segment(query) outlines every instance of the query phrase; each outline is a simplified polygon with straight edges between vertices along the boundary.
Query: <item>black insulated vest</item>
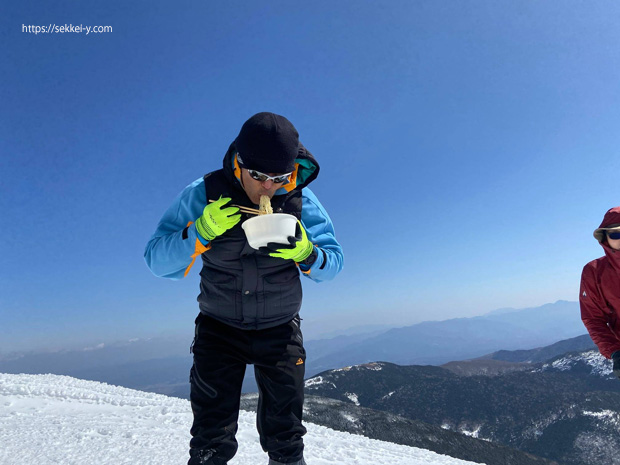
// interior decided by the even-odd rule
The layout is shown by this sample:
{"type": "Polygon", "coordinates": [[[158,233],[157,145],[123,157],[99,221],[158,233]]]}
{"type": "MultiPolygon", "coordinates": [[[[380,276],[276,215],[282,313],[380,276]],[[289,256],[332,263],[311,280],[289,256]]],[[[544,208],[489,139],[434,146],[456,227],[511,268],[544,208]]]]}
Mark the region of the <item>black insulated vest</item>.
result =
{"type": "MultiPolygon", "coordinates": [[[[231,229],[210,242],[210,249],[202,254],[203,266],[201,272],[200,294],[197,298],[201,312],[234,327],[245,329],[264,329],[288,322],[300,311],[302,299],[302,289],[299,270],[294,262],[261,254],[249,246],[241,224],[252,215],[242,214],[242,220],[231,229]]],[[[221,196],[233,199],[228,203],[255,208],[238,182],[224,168],[208,174],[204,177],[207,200],[217,200],[221,196]]],[[[275,213],[289,213],[300,219],[302,207],[302,192],[296,189],[287,194],[273,196],[272,206],[275,213]]]]}

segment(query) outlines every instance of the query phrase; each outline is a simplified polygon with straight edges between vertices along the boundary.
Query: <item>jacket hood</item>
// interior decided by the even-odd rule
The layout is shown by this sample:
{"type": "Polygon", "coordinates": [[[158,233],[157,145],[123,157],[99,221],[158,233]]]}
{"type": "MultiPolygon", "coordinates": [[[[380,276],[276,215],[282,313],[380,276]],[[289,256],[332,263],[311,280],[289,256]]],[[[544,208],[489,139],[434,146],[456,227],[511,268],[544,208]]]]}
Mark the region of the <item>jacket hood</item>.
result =
{"type": "Polygon", "coordinates": [[[613,268],[620,271],[620,251],[612,249],[608,244],[606,238],[605,231],[610,230],[616,230],[620,231],[620,207],[615,207],[607,211],[600,226],[593,233],[594,236],[604,249],[606,256],[613,268]]]}
{"type": "MultiPolygon", "coordinates": [[[[295,169],[290,178],[290,182],[284,185],[277,191],[275,195],[285,194],[294,190],[300,190],[307,186],[318,177],[320,166],[312,154],[300,143],[297,157],[295,160],[295,169]]],[[[237,161],[235,145],[233,141],[223,159],[223,168],[228,179],[236,186],[243,190],[240,180],[240,168],[237,161]]]]}
{"type": "Polygon", "coordinates": [[[605,240],[605,231],[612,229],[620,230],[620,207],[614,207],[607,211],[600,226],[593,232],[594,237],[596,238],[598,242],[602,244],[605,240]]]}

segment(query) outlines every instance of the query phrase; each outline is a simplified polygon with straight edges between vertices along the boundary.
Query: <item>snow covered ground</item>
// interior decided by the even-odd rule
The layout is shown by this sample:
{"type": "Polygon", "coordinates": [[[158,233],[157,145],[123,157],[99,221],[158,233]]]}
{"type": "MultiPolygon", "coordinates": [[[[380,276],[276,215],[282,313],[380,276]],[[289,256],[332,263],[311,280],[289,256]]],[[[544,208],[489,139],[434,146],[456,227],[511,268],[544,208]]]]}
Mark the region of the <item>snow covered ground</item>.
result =
{"type": "MultiPolygon", "coordinates": [[[[188,401],[59,375],[23,375],[0,374],[0,465],[89,464],[182,465],[187,463],[191,409],[188,401]]],[[[306,424],[309,433],[305,436],[307,461],[309,465],[348,464],[367,465],[465,465],[473,463],[437,454],[430,451],[380,441],[336,431],[312,424],[306,424]]],[[[265,465],[269,461],[260,446],[255,428],[255,414],[241,411],[238,439],[240,444],[238,453],[229,465],[265,465]]]]}

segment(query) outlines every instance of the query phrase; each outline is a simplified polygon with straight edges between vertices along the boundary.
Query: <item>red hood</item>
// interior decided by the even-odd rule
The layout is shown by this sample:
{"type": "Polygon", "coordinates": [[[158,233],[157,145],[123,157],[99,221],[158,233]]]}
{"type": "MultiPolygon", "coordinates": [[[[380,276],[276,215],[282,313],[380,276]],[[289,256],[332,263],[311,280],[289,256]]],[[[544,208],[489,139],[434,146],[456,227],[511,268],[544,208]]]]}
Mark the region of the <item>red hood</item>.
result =
{"type": "Polygon", "coordinates": [[[614,225],[620,225],[620,207],[615,207],[607,211],[600,226],[594,233],[595,238],[597,239],[603,248],[607,257],[615,269],[620,270],[620,252],[609,247],[604,235],[600,236],[600,228],[605,228],[614,225]],[[597,232],[599,236],[597,238],[597,232]]]}
{"type": "Polygon", "coordinates": [[[607,211],[599,228],[603,228],[608,227],[615,224],[620,224],[620,205],[619,207],[615,207],[607,211]]]}

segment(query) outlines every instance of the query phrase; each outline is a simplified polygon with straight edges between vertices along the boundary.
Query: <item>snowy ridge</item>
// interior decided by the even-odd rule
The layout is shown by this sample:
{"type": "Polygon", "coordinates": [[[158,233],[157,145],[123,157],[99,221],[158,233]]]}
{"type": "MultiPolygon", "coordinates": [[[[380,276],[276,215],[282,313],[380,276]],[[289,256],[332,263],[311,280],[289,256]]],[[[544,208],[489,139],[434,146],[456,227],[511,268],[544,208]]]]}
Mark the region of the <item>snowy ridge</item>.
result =
{"type": "Polygon", "coordinates": [[[565,356],[556,360],[551,363],[544,363],[541,370],[555,369],[561,371],[567,371],[572,369],[577,364],[581,362],[591,367],[591,374],[596,376],[607,377],[612,374],[612,364],[596,350],[592,350],[585,352],[565,356]]]}
{"type": "Polygon", "coordinates": [[[332,382],[325,381],[323,377],[322,376],[319,376],[312,378],[305,381],[304,385],[306,387],[318,385],[325,383],[326,383],[336,388],[336,385],[332,382]]]}
{"type": "Polygon", "coordinates": [[[585,416],[589,416],[594,417],[600,420],[607,420],[611,424],[620,429],[620,414],[617,412],[609,410],[604,410],[599,412],[587,411],[585,410],[581,413],[585,416]]]}
{"type": "MultiPolygon", "coordinates": [[[[189,402],[181,399],[57,375],[20,375],[0,374],[0,465],[31,464],[43,465],[52,464],[74,465],[89,463],[116,465],[154,465],[183,464],[187,462],[190,424],[192,420],[189,402]]],[[[366,438],[307,423],[306,453],[308,465],[348,464],[373,465],[472,465],[473,463],[419,449],[366,438]]],[[[239,420],[239,452],[229,465],[258,465],[267,463],[267,456],[261,449],[255,427],[255,414],[242,411],[239,420]]]]}
{"type": "Polygon", "coordinates": [[[381,363],[377,362],[372,362],[368,363],[362,364],[357,365],[349,366],[343,368],[331,370],[334,373],[351,371],[352,369],[359,370],[364,370],[381,371],[383,367],[381,363]]]}

